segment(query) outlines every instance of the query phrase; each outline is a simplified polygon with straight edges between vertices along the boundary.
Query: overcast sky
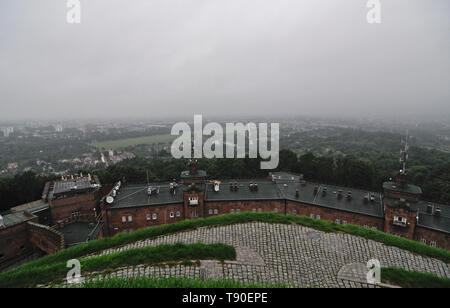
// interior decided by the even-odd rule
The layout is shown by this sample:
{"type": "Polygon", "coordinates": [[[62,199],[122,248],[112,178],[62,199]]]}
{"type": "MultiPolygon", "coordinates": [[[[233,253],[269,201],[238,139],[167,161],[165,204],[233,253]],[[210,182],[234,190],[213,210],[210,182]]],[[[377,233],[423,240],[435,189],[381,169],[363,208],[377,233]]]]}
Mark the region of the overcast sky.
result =
{"type": "Polygon", "coordinates": [[[381,115],[391,113],[402,114],[450,114],[450,0],[381,0],[382,24],[367,24],[366,0],[81,0],[82,11],[81,24],[66,24],[66,0],[0,0],[0,119],[48,117],[52,118],[111,117],[139,116],[144,117],[189,116],[195,113],[207,115],[309,115],[320,114],[381,115]]]}

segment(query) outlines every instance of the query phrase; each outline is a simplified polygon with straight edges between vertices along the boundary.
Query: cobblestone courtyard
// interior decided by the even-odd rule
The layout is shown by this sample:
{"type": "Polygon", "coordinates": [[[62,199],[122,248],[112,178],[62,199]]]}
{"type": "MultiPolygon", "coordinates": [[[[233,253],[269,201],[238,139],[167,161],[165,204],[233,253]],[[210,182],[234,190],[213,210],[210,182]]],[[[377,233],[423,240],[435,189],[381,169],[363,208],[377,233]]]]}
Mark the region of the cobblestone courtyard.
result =
{"type": "Polygon", "coordinates": [[[129,277],[144,276],[167,277],[175,276],[182,277],[199,278],[204,275],[208,278],[222,278],[238,280],[242,282],[262,282],[287,284],[300,287],[365,287],[370,286],[357,281],[365,277],[364,266],[370,259],[378,259],[383,267],[394,266],[416,271],[431,273],[441,277],[450,277],[450,269],[448,264],[438,260],[421,256],[393,247],[386,246],[380,243],[346,234],[326,233],[296,225],[288,225],[261,223],[248,223],[242,224],[208,228],[204,228],[172,235],[162,236],[156,239],[136,242],[117,249],[104,250],[101,254],[108,254],[128,249],[163,244],[173,244],[179,242],[188,244],[201,241],[206,244],[218,242],[233,245],[237,252],[237,261],[227,261],[223,264],[216,261],[202,261],[200,266],[147,267],[141,266],[121,269],[107,275],[117,277],[129,277]],[[353,275],[355,279],[348,278],[353,275]]]}

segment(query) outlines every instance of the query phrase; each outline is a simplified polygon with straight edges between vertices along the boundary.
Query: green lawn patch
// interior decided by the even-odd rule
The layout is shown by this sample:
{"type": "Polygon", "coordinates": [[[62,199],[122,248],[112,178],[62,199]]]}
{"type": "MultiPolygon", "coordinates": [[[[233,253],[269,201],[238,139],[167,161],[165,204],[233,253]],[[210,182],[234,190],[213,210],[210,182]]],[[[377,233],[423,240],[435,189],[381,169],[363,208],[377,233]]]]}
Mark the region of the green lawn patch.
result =
{"type": "Polygon", "coordinates": [[[312,219],[308,217],[270,213],[247,213],[221,215],[207,218],[192,220],[187,220],[165,225],[157,226],[139,230],[131,233],[122,233],[115,236],[101,239],[72,247],[61,251],[55,254],[49,255],[18,267],[4,274],[0,275],[0,287],[5,284],[9,273],[25,271],[38,267],[42,268],[60,262],[65,262],[70,259],[78,258],[110,248],[118,247],[141,240],[149,239],[153,239],[163,235],[173,234],[185,231],[192,230],[202,227],[211,227],[244,223],[257,222],[288,224],[296,224],[308,227],[325,232],[341,232],[380,242],[386,245],[400,248],[421,255],[438,259],[446,263],[450,263],[450,253],[449,251],[428,246],[421,243],[385,233],[380,231],[376,231],[353,225],[339,225],[328,221],[312,219]]]}
{"type": "MultiPolygon", "coordinates": [[[[219,243],[209,244],[198,243],[186,245],[186,244],[179,243],[171,245],[165,244],[152,247],[137,248],[106,255],[93,257],[80,260],[82,275],[84,276],[95,271],[113,270],[124,266],[149,265],[155,265],[167,262],[180,261],[184,264],[195,265],[189,260],[202,260],[211,259],[223,261],[224,260],[235,260],[236,256],[235,247],[219,243]]],[[[0,283],[0,287],[32,287],[38,284],[48,283],[65,278],[68,271],[65,260],[48,265],[20,268],[16,271],[10,271],[1,276],[0,283]]]]}
{"type": "Polygon", "coordinates": [[[450,279],[446,278],[442,278],[432,274],[410,271],[405,270],[401,268],[390,267],[388,268],[381,268],[381,276],[382,282],[390,284],[399,286],[405,288],[450,288],[450,279]]]}
{"type": "Polygon", "coordinates": [[[110,149],[115,150],[143,144],[148,145],[156,144],[161,143],[170,143],[178,136],[173,136],[169,134],[162,135],[157,135],[129,138],[119,139],[115,140],[103,141],[90,144],[91,146],[95,147],[100,150],[104,149],[108,150],[110,149]]]}

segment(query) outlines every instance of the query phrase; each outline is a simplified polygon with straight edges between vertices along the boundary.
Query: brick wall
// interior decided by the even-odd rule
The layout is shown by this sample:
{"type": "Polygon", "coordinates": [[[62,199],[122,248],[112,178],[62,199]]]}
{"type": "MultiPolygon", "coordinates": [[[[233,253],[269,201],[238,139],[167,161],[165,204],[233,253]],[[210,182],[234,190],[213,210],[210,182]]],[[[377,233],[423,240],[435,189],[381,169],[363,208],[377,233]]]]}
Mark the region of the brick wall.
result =
{"type": "Polygon", "coordinates": [[[88,193],[81,195],[59,199],[51,200],[49,201],[53,223],[54,225],[59,221],[72,217],[72,213],[78,211],[80,215],[91,216],[95,221],[95,214],[94,209],[98,206],[101,195],[99,190],[94,192],[88,193]]]}
{"type": "Polygon", "coordinates": [[[33,250],[33,246],[29,240],[26,221],[25,222],[6,228],[0,230],[0,265],[21,255],[28,253],[33,250]]]}
{"type": "Polygon", "coordinates": [[[341,224],[351,224],[371,228],[371,229],[375,228],[383,232],[384,222],[383,218],[348,212],[335,209],[322,207],[303,203],[294,201],[287,201],[287,214],[299,215],[304,216],[311,217],[315,219],[321,219],[330,221],[335,222],[341,224]]]}
{"type": "Polygon", "coordinates": [[[285,204],[284,200],[252,200],[250,201],[208,201],[205,205],[206,218],[207,217],[224,214],[229,214],[233,212],[235,213],[240,212],[275,212],[275,208],[279,214],[285,214],[285,204]]]}
{"type": "Polygon", "coordinates": [[[446,233],[433,230],[422,227],[416,226],[414,234],[414,240],[418,241],[430,246],[436,245],[436,247],[448,250],[450,250],[450,235],[446,233]]]}
{"type": "Polygon", "coordinates": [[[50,254],[55,253],[65,248],[64,235],[58,231],[50,227],[32,222],[28,222],[27,225],[29,241],[36,247],[45,252],[50,254]]]}
{"type": "Polygon", "coordinates": [[[182,202],[177,204],[173,204],[154,206],[141,207],[118,209],[107,209],[106,217],[107,223],[105,226],[106,231],[110,237],[111,236],[121,232],[128,232],[157,225],[171,223],[184,220],[183,211],[183,206],[182,202]],[[125,217],[125,222],[122,221],[125,217]],[[172,212],[173,217],[170,216],[172,212]],[[129,218],[131,215],[131,222],[129,218]]]}
{"type": "Polygon", "coordinates": [[[414,239],[414,234],[416,223],[417,211],[413,211],[405,207],[397,206],[393,207],[389,206],[385,206],[385,215],[384,228],[384,232],[396,235],[410,239],[414,239]],[[394,217],[396,216],[403,217],[407,219],[406,226],[399,226],[394,224],[394,217]]]}

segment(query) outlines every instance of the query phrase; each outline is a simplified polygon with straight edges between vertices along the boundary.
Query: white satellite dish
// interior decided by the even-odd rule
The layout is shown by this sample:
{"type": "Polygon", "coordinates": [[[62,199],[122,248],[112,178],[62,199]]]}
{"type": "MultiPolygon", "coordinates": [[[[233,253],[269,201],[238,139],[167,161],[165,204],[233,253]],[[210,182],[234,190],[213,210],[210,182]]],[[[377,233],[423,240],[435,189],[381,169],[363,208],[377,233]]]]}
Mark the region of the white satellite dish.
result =
{"type": "Polygon", "coordinates": [[[112,204],[114,202],[114,198],[112,196],[108,196],[106,199],[106,201],[108,204],[112,204]]]}
{"type": "Polygon", "coordinates": [[[116,193],[117,193],[115,189],[113,190],[112,191],[112,197],[116,197],[116,193]]]}

